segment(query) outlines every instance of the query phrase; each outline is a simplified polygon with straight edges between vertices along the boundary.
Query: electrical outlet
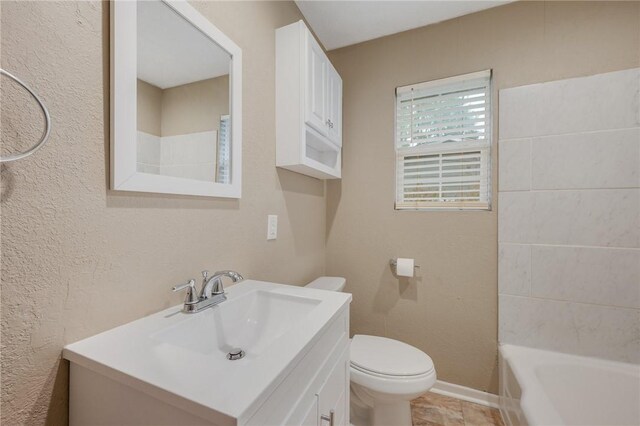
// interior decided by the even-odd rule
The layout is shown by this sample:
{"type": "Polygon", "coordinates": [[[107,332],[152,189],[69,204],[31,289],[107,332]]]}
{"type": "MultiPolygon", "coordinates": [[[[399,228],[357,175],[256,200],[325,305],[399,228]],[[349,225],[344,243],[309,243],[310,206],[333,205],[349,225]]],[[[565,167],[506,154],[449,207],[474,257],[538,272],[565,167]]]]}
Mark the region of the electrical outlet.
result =
{"type": "Polygon", "coordinates": [[[274,240],[277,238],[278,216],[276,215],[268,215],[268,223],[267,236],[267,240],[274,240]]]}

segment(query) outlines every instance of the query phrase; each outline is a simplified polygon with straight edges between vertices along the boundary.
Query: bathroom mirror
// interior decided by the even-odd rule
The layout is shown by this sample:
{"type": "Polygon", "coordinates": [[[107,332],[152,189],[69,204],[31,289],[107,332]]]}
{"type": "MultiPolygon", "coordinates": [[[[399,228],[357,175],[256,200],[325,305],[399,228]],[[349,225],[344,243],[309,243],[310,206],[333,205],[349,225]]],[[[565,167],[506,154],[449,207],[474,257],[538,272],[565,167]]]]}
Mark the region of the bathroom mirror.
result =
{"type": "Polygon", "coordinates": [[[111,1],[111,175],[112,189],[117,190],[241,198],[241,49],[186,1],[111,1]]]}

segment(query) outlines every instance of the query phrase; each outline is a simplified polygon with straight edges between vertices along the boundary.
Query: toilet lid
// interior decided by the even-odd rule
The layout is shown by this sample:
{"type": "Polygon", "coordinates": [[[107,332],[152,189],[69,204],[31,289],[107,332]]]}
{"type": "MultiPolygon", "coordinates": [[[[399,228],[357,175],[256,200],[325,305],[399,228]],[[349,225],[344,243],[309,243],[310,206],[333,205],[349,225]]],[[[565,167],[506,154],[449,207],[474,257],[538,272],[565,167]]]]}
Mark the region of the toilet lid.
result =
{"type": "Polygon", "coordinates": [[[351,347],[351,364],[360,369],[383,375],[396,376],[414,376],[424,374],[434,369],[433,363],[430,357],[419,349],[405,343],[395,340],[377,336],[359,335],[355,335],[352,340],[351,347]]]}
{"type": "Polygon", "coordinates": [[[341,292],[345,285],[345,278],[341,277],[329,277],[325,276],[323,277],[319,277],[304,287],[324,290],[335,291],[341,292]]]}

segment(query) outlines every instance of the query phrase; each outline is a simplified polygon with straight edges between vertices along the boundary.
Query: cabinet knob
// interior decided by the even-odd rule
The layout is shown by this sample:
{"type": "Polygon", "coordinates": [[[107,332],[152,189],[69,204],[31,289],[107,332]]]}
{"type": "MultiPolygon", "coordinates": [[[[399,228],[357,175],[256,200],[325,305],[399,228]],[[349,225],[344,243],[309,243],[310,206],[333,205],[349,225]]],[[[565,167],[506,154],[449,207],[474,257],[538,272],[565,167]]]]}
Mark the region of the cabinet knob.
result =
{"type": "Polygon", "coordinates": [[[329,414],[328,416],[323,414],[320,418],[321,418],[321,421],[327,421],[329,422],[329,426],[334,426],[334,415],[335,413],[333,409],[331,409],[329,414]]]}

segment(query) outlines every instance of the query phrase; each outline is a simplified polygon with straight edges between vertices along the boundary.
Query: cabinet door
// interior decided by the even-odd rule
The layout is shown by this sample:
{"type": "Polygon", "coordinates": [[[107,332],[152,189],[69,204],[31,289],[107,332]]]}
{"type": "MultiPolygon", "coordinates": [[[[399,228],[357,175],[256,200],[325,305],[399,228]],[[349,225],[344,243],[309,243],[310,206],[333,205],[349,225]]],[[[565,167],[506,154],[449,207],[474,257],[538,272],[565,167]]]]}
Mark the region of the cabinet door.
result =
{"type": "Polygon", "coordinates": [[[342,146],[342,82],[341,78],[333,66],[328,62],[327,83],[327,111],[328,137],[336,146],[342,146]]]}
{"type": "Polygon", "coordinates": [[[313,401],[313,402],[305,416],[303,422],[302,420],[301,426],[318,426],[319,419],[318,410],[318,399],[317,394],[313,401]]]}
{"type": "Polygon", "coordinates": [[[318,393],[318,405],[319,411],[318,418],[320,426],[344,426],[349,425],[348,405],[349,403],[349,364],[348,359],[349,351],[345,350],[337,362],[318,393]],[[333,423],[332,425],[330,419],[333,418],[333,423]]]}
{"type": "Polygon", "coordinates": [[[309,31],[306,31],[306,58],[307,64],[306,68],[305,111],[305,122],[326,137],[328,128],[326,123],[327,99],[327,70],[328,60],[321,48],[309,31]]]}

